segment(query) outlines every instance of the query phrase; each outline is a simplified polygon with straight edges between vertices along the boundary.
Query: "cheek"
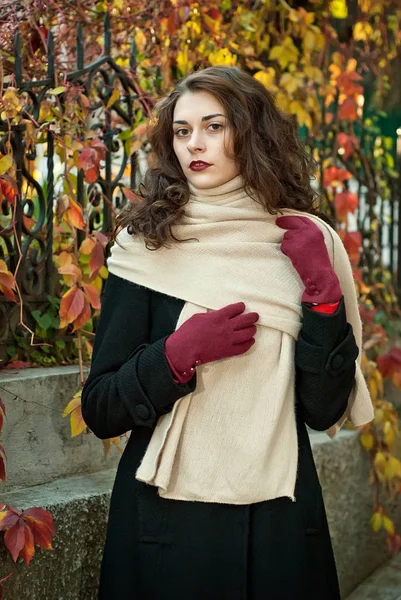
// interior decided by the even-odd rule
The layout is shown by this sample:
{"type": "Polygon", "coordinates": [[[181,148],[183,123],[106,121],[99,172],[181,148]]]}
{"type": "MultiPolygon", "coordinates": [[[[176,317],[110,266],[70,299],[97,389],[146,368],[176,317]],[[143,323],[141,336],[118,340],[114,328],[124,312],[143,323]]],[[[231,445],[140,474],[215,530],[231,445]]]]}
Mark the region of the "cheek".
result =
{"type": "Polygon", "coordinates": [[[173,149],[178,160],[181,166],[182,166],[183,160],[183,150],[180,144],[175,141],[177,140],[174,140],[173,145],[173,149]]]}

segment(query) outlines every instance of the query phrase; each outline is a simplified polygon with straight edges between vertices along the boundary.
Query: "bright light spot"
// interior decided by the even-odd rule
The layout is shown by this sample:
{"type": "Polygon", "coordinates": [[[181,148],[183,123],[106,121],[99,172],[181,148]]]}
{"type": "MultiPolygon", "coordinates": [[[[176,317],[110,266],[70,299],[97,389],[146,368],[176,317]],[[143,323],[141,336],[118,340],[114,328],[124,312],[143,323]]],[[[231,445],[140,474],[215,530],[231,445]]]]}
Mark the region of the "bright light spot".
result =
{"type": "Polygon", "coordinates": [[[345,153],[345,149],[341,147],[341,148],[338,149],[338,154],[343,155],[345,153]]]}

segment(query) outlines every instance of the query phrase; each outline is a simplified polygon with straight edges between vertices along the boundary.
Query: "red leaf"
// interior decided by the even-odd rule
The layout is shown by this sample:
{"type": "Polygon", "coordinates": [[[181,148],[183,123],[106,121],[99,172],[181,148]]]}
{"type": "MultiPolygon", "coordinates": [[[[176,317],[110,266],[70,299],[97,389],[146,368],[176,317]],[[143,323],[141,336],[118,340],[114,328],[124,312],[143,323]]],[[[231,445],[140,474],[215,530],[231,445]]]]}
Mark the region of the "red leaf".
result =
{"type": "Polygon", "coordinates": [[[34,537],[31,529],[27,523],[24,522],[25,542],[20,554],[20,555],[28,567],[35,553],[34,542],[34,537]]]}
{"type": "Polygon", "coordinates": [[[330,187],[334,188],[342,184],[346,180],[351,178],[352,174],[347,170],[335,167],[330,167],[324,170],[323,179],[323,184],[324,188],[330,187]]]}
{"type": "Polygon", "coordinates": [[[7,369],[18,369],[31,368],[36,366],[36,364],[34,363],[30,363],[18,360],[12,360],[12,361],[8,363],[5,367],[2,368],[7,369]]]}
{"type": "Polygon", "coordinates": [[[334,203],[336,215],[339,220],[346,220],[348,216],[348,213],[354,213],[358,207],[359,203],[358,196],[346,190],[343,192],[335,194],[334,203]]]}
{"type": "Polygon", "coordinates": [[[347,120],[355,121],[357,118],[357,105],[355,99],[351,97],[347,97],[343,102],[340,108],[339,113],[339,118],[342,120],[347,120]]]}
{"type": "Polygon", "coordinates": [[[363,80],[363,77],[354,71],[348,71],[340,74],[336,82],[341,92],[348,96],[353,96],[356,94],[362,94],[364,90],[362,86],[358,82],[363,80]]]}
{"type": "Polygon", "coordinates": [[[357,146],[357,142],[356,138],[345,133],[342,132],[337,135],[337,142],[340,149],[341,147],[344,151],[342,155],[345,160],[346,160],[350,157],[357,146]]]}
{"type": "Polygon", "coordinates": [[[401,349],[397,348],[392,348],[388,353],[380,355],[375,359],[382,377],[392,377],[396,373],[401,371],[401,349]]]}
{"type": "Polygon", "coordinates": [[[360,232],[346,232],[341,230],[337,233],[342,240],[349,257],[352,264],[355,265],[359,262],[360,254],[360,250],[362,246],[362,236],[360,232]]]}
{"type": "Polygon", "coordinates": [[[94,248],[91,253],[89,262],[90,272],[89,276],[91,280],[97,275],[100,269],[104,264],[104,250],[102,245],[98,240],[94,248]]]}
{"type": "Polygon", "coordinates": [[[84,178],[87,183],[93,183],[97,181],[99,174],[99,170],[96,166],[92,168],[88,169],[85,172],[85,176],[84,178]]]}
{"type": "Polygon", "coordinates": [[[74,287],[67,291],[62,298],[61,301],[59,314],[62,321],[68,324],[73,322],[82,312],[84,308],[85,302],[85,298],[83,293],[81,289],[74,287]]]}
{"type": "Polygon", "coordinates": [[[38,507],[34,507],[24,511],[21,515],[28,524],[33,534],[35,542],[38,546],[44,549],[53,550],[52,543],[52,538],[55,533],[52,515],[47,511],[38,507]]]}
{"type": "Polygon", "coordinates": [[[109,240],[107,236],[102,233],[98,231],[94,231],[93,235],[102,246],[104,249],[107,245],[109,240]]]}
{"type": "Polygon", "coordinates": [[[73,331],[75,331],[79,329],[85,325],[89,320],[91,317],[91,312],[90,305],[85,298],[84,302],[84,306],[82,311],[79,315],[74,321],[74,326],[73,331]]]}
{"type": "Polygon", "coordinates": [[[93,308],[97,310],[101,308],[100,296],[98,290],[92,285],[83,283],[82,286],[89,301],[93,308]]]}
{"type": "Polygon", "coordinates": [[[96,166],[98,158],[96,150],[90,147],[85,147],[82,151],[79,156],[78,163],[79,167],[85,171],[92,168],[96,166]]]}
{"type": "Polygon", "coordinates": [[[4,541],[6,546],[10,552],[14,561],[16,561],[21,551],[25,544],[25,524],[19,517],[17,522],[11,527],[7,530],[4,536],[4,541]]]}

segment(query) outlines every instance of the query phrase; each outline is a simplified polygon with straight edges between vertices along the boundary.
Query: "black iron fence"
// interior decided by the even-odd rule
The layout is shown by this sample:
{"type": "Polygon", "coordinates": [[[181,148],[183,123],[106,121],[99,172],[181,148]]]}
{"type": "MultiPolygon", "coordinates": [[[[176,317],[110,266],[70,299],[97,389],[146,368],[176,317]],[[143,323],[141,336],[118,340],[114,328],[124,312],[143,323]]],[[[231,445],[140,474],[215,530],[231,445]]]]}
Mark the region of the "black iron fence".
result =
{"type": "MultiPolygon", "coordinates": [[[[0,212],[0,259],[5,260],[10,271],[15,272],[22,251],[22,263],[17,272],[17,281],[24,301],[22,309],[24,322],[32,323],[32,311],[42,311],[49,301],[48,297],[56,293],[58,276],[53,263],[53,229],[55,196],[58,192],[55,177],[57,158],[53,131],[46,132],[46,154],[39,171],[46,174],[42,180],[28,169],[27,160],[33,161],[37,156],[37,148],[25,148],[25,125],[11,126],[11,136],[8,123],[0,121],[0,152],[5,153],[5,144],[10,138],[17,170],[18,197],[15,208],[3,197],[0,212]]],[[[96,90],[97,101],[90,100],[92,116],[91,128],[100,131],[100,137],[107,148],[104,166],[95,183],[85,184],[83,171],[78,169],[76,183],[76,197],[81,206],[90,195],[89,220],[90,231],[98,230],[108,234],[112,224],[113,210],[118,210],[126,201],[121,186],[135,187],[138,171],[138,156],[136,152],[130,153],[120,136],[121,132],[132,125],[143,100],[138,95],[134,80],[129,73],[135,73],[135,46],[132,40],[129,72],[121,68],[111,57],[111,32],[109,15],[105,14],[104,26],[104,56],[85,66],[83,28],[78,24],[76,39],[76,69],[64,75],[65,81],[80,84],[86,93],[96,90]],[[110,109],[104,109],[117,85],[121,91],[119,97],[110,109]],[[127,170],[129,180],[122,182],[127,170]]],[[[400,182],[394,179],[392,197],[384,202],[378,197],[376,209],[379,217],[380,241],[385,253],[385,262],[394,275],[395,282],[401,283],[401,229],[399,225],[400,182]]],[[[47,77],[39,81],[23,81],[22,46],[19,33],[15,38],[15,82],[20,94],[25,93],[29,101],[23,111],[37,122],[47,92],[56,86],[53,36],[48,34],[47,77]]],[[[20,317],[21,307],[0,294],[0,359],[4,358],[6,345],[13,336],[20,317]]],[[[369,206],[364,200],[364,191],[360,189],[361,206],[358,217],[358,225],[369,226],[369,206]]]]}
{"type": "MultiPolygon", "coordinates": [[[[48,297],[57,293],[56,283],[58,278],[53,262],[53,234],[54,208],[57,186],[55,175],[58,159],[55,150],[54,133],[50,130],[46,133],[45,154],[39,169],[44,178],[27,167],[27,160],[36,160],[38,148],[25,148],[25,125],[11,126],[11,131],[8,123],[0,120],[0,152],[6,154],[5,142],[11,141],[16,166],[18,194],[15,208],[4,196],[0,210],[0,259],[5,260],[11,272],[15,273],[21,250],[22,258],[16,277],[23,299],[23,312],[24,322],[32,324],[32,311],[42,311],[48,304],[48,297]]],[[[84,32],[80,23],[77,28],[76,43],[76,69],[64,75],[64,82],[78,83],[90,99],[91,119],[90,128],[96,131],[107,148],[104,164],[96,181],[89,184],[85,183],[82,169],[77,171],[76,188],[76,198],[81,205],[90,197],[89,218],[89,229],[108,233],[111,227],[113,209],[118,210],[126,201],[120,186],[134,187],[138,169],[136,152],[130,153],[128,147],[118,135],[134,123],[136,113],[141,107],[141,99],[138,95],[134,80],[128,72],[135,73],[135,46],[132,40],[129,70],[123,70],[111,57],[111,39],[110,18],[106,13],[104,23],[104,56],[85,66],[84,53],[84,32]],[[105,108],[116,86],[120,91],[119,97],[109,110],[105,108]],[[94,89],[97,97],[93,100],[94,89]]],[[[23,114],[30,115],[32,122],[38,122],[40,112],[46,93],[56,86],[53,36],[50,31],[47,41],[47,77],[39,81],[24,81],[22,75],[22,46],[20,34],[16,35],[14,43],[15,65],[15,83],[19,94],[24,94],[29,100],[23,110],[23,114]]],[[[20,307],[0,293],[0,358],[4,358],[5,347],[11,338],[20,319],[20,307]]]]}

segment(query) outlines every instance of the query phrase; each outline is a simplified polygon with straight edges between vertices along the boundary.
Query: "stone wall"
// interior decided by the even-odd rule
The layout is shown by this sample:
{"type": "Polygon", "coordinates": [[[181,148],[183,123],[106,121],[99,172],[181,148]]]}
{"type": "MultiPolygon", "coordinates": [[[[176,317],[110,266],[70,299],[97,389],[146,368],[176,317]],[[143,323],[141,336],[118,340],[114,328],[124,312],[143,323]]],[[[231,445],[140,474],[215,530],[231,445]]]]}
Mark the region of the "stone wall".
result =
{"type": "MultiPolygon", "coordinates": [[[[73,366],[53,369],[32,369],[16,373],[0,374],[0,394],[7,406],[7,419],[2,440],[9,457],[7,467],[9,485],[0,490],[0,501],[24,509],[35,505],[44,507],[53,514],[57,531],[53,552],[38,549],[29,569],[21,562],[15,566],[0,542],[0,579],[14,570],[13,577],[5,583],[5,600],[95,600],[101,554],[103,546],[109,499],[119,455],[113,446],[108,457],[104,457],[102,443],[89,433],[71,439],[68,418],[61,418],[64,407],[79,387],[78,369],[73,366]]],[[[383,534],[374,534],[369,526],[373,496],[368,476],[369,468],[367,456],[360,446],[356,432],[343,430],[331,441],[325,433],[310,432],[314,457],[322,486],[343,596],[347,595],[388,557],[383,534]]],[[[401,527],[401,506],[395,511],[397,524],[401,527]]]]}

